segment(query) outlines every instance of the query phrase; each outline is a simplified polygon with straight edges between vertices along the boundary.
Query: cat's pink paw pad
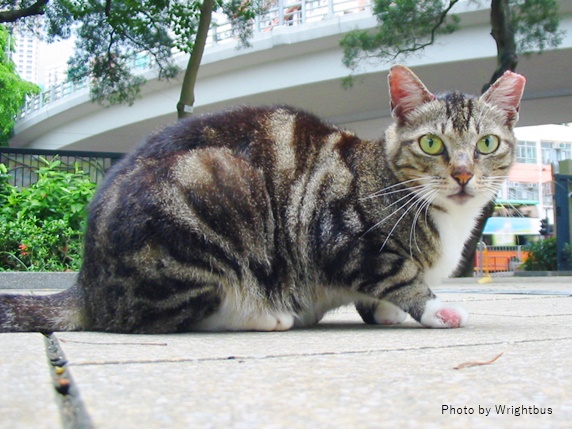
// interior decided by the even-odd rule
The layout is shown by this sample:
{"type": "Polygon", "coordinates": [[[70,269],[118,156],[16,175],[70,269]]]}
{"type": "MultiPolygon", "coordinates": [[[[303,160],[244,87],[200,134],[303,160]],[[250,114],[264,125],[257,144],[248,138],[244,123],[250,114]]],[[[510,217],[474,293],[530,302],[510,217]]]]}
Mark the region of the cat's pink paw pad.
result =
{"type": "Polygon", "coordinates": [[[462,307],[451,304],[444,304],[438,299],[436,298],[427,302],[420,322],[425,326],[435,328],[458,328],[464,326],[468,320],[468,312],[462,307]]]}
{"type": "Polygon", "coordinates": [[[436,317],[442,320],[443,324],[451,328],[457,328],[461,326],[461,316],[457,310],[449,308],[444,308],[436,313],[436,317]]]}

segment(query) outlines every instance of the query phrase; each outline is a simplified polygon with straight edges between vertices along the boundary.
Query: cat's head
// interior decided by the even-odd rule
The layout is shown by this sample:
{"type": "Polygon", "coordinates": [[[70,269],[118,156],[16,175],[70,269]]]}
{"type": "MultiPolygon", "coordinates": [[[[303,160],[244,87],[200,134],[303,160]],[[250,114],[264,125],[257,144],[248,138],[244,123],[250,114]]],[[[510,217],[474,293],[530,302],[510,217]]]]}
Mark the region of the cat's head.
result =
{"type": "Polygon", "coordinates": [[[480,208],[496,196],[514,161],[516,141],[512,130],[518,118],[518,110],[525,83],[523,76],[507,71],[480,97],[468,96],[458,92],[452,92],[439,96],[431,93],[411,70],[403,66],[395,66],[390,70],[389,81],[392,114],[396,122],[386,131],[386,151],[391,164],[399,180],[412,189],[421,197],[447,210],[460,206],[480,208]]]}

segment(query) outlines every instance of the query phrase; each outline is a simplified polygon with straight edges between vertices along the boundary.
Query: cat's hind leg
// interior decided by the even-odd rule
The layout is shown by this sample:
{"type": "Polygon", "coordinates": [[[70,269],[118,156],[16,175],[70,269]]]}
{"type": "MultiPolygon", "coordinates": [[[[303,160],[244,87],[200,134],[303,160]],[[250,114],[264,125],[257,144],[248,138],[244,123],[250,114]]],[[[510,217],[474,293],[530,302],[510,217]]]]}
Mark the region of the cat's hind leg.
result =
{"type": "Polygon", "coordinates": [[[195,326],[195,330],[215,331],[286,331],[293,327],[294,323],[294,317],[290,314],[283,312],[263,312],[247,315],[224,311],[220,311],[200,322],[195,326]]]}
{"type": "Polygon", "coordinates": [[[250,295],[243,290],[238,288],[227,290],[218,309],[206,318],[195,324],[194,330],[217,331],[283,331],[288,330],[294,326],[295,319],[293,314],[273,307],[256,296],[250,295]]]}

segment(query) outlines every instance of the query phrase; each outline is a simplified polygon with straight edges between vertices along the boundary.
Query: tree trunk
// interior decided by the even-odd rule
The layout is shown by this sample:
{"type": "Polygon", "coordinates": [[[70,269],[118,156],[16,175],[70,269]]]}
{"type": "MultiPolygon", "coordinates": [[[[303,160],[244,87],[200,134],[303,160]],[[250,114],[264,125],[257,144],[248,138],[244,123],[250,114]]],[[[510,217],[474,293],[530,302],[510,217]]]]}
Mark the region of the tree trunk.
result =
{"type": "Polygon", "coordinates": [[[516,50],[516,42],[512,26],[509,2],[509,0],[491,0],[491,35],[495,40],[497,48],[497,67],[491,78],[490,82],[485,85],[482,90],[483,94],[506,70],[515,71],[518,63],[518,56],[516,50]]]}
{"type": "MultiPolygon", "coordinates": [[[[516,52],[516,43],[511,21],[509,0],[491,0],[491,25],[492,29],[491,34],[495,40],[497,47],[497,67],[489,82],[483,86],[483,93],[505,72],[509,70],[514,72],[518,63],[518,56],[516,52]]],[[[493,214],[495,205],[493,201],[484,208],[471,235],[464,248],[462,258],[453,275],[455,277],[472,277],[474,274],[474,263],[477,245],[481,238],[487,219],[493,214]]]]}
{"type": "Polygon", "coordinates": [[[194,90],[199,69],[205,47],[214,7],[214,0],[204,0],[201,8],[201,12],[196,36],[182,84],[180,99],[177,105],[178,120],[192,115],[195,98],[194,90]]]}

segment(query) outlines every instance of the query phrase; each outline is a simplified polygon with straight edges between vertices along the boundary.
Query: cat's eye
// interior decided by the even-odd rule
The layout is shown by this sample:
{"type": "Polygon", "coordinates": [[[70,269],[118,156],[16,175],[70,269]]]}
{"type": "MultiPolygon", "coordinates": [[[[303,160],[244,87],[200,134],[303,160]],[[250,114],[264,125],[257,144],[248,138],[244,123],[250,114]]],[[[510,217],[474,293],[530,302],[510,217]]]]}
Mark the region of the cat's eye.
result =
{"type": "Polygon", "coordinates": [[[444,152],[445,147],[443,141],[438,137],[431,134],[427,134],[422,136],[419,140],[419,144],[421,149],[426,153],[430,155],[438,155],[444,152]]]}
{"type": "Polygon", "coordinates": [[[500,141],[498,137],[494,135],[486,135],[480,139],[477,143],[476,149],[478,153],[485,154],[490,154],[496,151],[500,145],[500,141]]]}

